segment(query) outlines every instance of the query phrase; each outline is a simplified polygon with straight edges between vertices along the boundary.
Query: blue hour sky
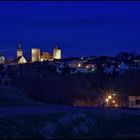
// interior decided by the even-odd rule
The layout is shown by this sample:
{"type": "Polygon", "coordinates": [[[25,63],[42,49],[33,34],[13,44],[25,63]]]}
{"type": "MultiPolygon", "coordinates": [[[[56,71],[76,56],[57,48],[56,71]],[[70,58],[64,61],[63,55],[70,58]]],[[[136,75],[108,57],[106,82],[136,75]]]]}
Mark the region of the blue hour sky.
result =
{"type": "Polygon", "coordinates": [[[122,1],[114,2],[86,2],[81,1],[77,2],[72,1],[70,2],[37,2],[33,1],[31,2],[0,2],[0,51],[6,56],[11,56],[15,57],[16,55],[17,42],[20,40],[21,41],[25,56],[31,56],[31,48],[39,48],[43,51],[47,51],[51,53],[54,45],[57,44],[62,50],[62,57],[76,56],[99,55],[114,55],[121,51],[135,51],[140,53],[140,2],[120,2],[122,1]]]}

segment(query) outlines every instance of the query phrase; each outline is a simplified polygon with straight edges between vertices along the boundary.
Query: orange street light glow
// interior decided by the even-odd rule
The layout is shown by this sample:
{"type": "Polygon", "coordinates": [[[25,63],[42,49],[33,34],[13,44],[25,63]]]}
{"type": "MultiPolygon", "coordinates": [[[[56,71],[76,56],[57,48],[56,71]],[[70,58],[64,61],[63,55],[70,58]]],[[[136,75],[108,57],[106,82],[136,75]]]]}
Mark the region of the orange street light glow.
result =
{"type": "Polygon", "coordinates": [[[109,100],[107,98],[104,100],[108,103],[109,100]]]}
{"type": "Polygon", "coordinates": [[[108,99],[112,99],[112,96],[110,95],[109,94],[108,99]]]}
{"type": "Polygon", "coordinates": [[[79,62],[78,67],[81,67],[81,64],[79,62]]]}
{"type": "Polygon", "coordinates": [[[112,102],[115,103],[114,99],[112,102]]]}

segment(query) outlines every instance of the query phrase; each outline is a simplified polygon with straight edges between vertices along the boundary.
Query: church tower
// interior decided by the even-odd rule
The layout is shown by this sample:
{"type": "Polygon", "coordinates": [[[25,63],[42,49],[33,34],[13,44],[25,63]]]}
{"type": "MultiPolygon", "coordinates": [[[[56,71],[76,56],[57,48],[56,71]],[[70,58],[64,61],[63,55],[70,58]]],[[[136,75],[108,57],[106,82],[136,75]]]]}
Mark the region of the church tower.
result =
{"type": "Polygon", "coordinates": [[[61,59],[61,49],[60,48],[56,46],[53,50],[53,59],[61,59]]]}
{"type": "Polygon", "coordinates": [[[20,57],[24,56],[23,55],[22,47],[20,42],[18,43],[17,54],[17,58],[20,57]]]}

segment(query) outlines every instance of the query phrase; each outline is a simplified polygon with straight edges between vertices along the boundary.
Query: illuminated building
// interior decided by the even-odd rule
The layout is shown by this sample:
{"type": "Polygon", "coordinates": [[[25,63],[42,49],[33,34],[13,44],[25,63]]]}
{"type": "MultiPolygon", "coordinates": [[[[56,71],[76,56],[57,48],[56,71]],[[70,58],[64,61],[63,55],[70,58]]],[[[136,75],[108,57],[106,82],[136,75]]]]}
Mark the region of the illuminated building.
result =
{"type": "Polygon", "coordinates": [[[17,55],[17,59],[18,57],[22,57],[23,55],[22,46],[21,48],[21,43],[18,43],[17,55]]]}
{"type": "Polygon", "coordinates": [[[40,61],[40,49],[38,48],[32,48],[32,62],[35,62],[40,61]]]}
{"type": "Polygon", "coordinates": [[[43,61],[52,60],[53,58],[53,56],[47,52],[42,52],[41,59],[41,63],[43,61]]]}
{"type": "Polygon", "coordinates": [[[129,95],[127,98],[127,104],[129,108],[140,108],[140,96],[139,95],[133,96],[135,95],[131,96],[129,95]]]}
{"type": "Polygon", "coordinates": [[[0,55],[0,64],[5,64],[5,59],[3,55],[1,53],[0,55]]]}
{"type": "Polygon", "coordinates": [[[18,64],[23,64],[27,63],[26,58],[25,60],[24,56],[20,57],[18,59],[18,64]]]}
{"type": "Polygon", "coordinates": [[[16,59],[11,61],[10,64],[16,65],[19,64],[23,64],[27,63],[27,60],[23,57],[25,56],[20,56],[22,57],[17,57],[16,59]]]}
{"type": "Polygon", "coordinates": [[[56,46],[53,50],[53,59],[61,59],[61,49],[56,46]]]}

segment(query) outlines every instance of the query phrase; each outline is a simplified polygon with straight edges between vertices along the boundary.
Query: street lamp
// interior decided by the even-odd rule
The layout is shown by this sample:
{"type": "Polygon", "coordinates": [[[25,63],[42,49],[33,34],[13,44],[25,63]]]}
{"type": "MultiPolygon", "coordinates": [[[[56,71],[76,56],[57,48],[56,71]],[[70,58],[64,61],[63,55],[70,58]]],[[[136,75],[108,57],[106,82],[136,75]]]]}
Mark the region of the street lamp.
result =
{"type": "Polygon", "coordinates": [[[112,96],[110,95],[109,94],[108,99],[112,99],[112,96]]]}
{"type": "Polygon", "coordinates": [[[107,97],[105,100],[108,105],[108,103],[109,99],[107,97]]]}
{"type": "Polygon", "coordinates": [[[81,67],[81,65],[82,64],[78,63],[78,67],[81,67]]]}

